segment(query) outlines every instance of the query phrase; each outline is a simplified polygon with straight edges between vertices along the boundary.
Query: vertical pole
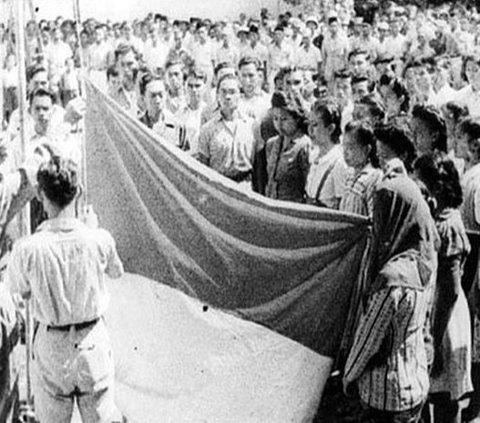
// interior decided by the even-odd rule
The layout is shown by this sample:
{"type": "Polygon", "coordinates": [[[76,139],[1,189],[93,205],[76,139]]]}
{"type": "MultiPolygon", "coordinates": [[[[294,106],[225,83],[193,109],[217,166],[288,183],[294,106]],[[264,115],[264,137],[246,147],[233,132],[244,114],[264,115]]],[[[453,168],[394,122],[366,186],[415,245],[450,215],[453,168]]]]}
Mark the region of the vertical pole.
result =
{"type": "MultiPolygon", "coordinates": [[[[82,148],[81,177],[81,181],[83,189],[83,192],[79,202],[80,208],[80,213],[85,212],[88,202],[87,172],[87,161],[86,138],[84,128],[84,118],[79,122],[80,128],[81,144],[82,148]]],[[[79,0],[73,0],[73,5],[74,19],[77,25],[75,25],[78,43],[78,50],[80,65],[80,83],[81,95],[85,101],[86,99],[86,90],[85,83],[86,71],[83,60],[81,48],[80,33],[81,18],[80,11],[80,5],[79,0]]]]}
{"type": "MultiPolygon", "coordinates": [[[[15,43],[17,60],[18,76],[18,97],[20,125],[20,136],[23,162],[26,156],[26,140],[25,123],[27,110],[26,103],[27,90],[26,83],[26,70],[25,31],[25,4],[24,0],[14,0],[15,10],[15,32],[16,38],[15,43]]],[[[27,301],[26,310],[26,365],[27,387],[27,403],[31,404],[32,397],[31,382],[31,351],[32,329],[31,306],[30,301],[27,301]]],[[[20,218],[22,235],[27,235],[30,231],[30,209],[28,204],[20,213],[20,218]]]]}

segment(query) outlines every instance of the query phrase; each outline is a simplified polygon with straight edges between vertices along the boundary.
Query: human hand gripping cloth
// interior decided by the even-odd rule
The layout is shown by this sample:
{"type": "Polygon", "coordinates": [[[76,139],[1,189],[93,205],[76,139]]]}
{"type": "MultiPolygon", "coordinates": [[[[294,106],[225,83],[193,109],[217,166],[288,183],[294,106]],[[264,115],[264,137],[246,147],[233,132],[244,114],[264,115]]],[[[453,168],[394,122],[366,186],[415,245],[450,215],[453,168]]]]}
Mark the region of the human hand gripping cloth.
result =
{"type": "Polygon", "coordinates": [[[121,281],[111,281],[112,303],[108,317],[116,361],[116,386],[118,405],[130,421],[147,422],[190,422],[304,422],[312,419],[342,337],[353,287],[362,270],[362,259],[369,233],[368,220],[362,217],[309,206],[271,200],[254,193],[241,191],[235,182],[228,180],[168,143],[126,113],[92,84],[87,82],[88,97],[86,121],[88,183],[88,197],[100,219],[100,224],[112,233],[128,274],[121,281]]]}

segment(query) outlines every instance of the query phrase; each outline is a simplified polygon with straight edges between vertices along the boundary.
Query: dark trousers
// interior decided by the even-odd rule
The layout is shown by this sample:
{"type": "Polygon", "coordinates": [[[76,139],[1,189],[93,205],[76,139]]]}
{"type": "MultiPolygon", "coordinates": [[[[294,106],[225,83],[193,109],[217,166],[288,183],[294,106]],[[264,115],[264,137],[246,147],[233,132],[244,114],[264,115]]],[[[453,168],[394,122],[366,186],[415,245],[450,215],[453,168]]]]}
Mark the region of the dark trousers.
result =
{"type": "Polygon", "coordinates": [[[423,406],[423,403],[413,408],[408,410],[397,412],[380,410],[369,407],[366,412],[366,416],[365,421],[371,423],[417,423],[420,419],[423,406]]]}
{"type": "Polygon", "coordinates": [[[474,392],[472,393],[469,405],[464,411],[463,416],[464,420],[468,421],[478,417],[480,417],[480,363],[472,363],[472,369],[471,373],[474,392]]]}
{"type": "Polygon", "coordinates": [[[462,423],[462,411],[459,404],[459,401],[451,400],[449,393],[442,393],[440,394],[434,394],[430,397],[430,401],[425,406],[422,413],[422,423],[462,423]]]}

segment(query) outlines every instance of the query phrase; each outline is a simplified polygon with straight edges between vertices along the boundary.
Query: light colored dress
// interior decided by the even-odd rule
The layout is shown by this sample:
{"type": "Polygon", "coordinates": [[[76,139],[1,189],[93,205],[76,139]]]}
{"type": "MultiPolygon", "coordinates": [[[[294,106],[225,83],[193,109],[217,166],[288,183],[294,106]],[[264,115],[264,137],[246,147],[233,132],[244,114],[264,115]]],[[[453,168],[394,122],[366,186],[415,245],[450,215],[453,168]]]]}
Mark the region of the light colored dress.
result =
{"type": "MultiPolygon", "coordinates": [[[[469,307],[463,289],[458,289],[459,293],[453,308],[452,313],[442,340],[443,354],[443,370],[440,375],[431,378],[431,386],[430,393],[449,392],[451,400],[458,400],[473,389],[471,379],[471,340],[469,307]]],[[[439,267],[437,281],[451,269],[442,269],[443,266],[447,267],[451,262],[456,260],[453,271],[458,272],[457,276],[459,285],[464,260],[470,250],[469,244],[459,210],[455,209],[448,209],[442,212],[436,223],[438,232],[441,239],[441,248],[439,254],[439,267]]],[[[441,284],[437,282],[437,289],[441,284]]]]}

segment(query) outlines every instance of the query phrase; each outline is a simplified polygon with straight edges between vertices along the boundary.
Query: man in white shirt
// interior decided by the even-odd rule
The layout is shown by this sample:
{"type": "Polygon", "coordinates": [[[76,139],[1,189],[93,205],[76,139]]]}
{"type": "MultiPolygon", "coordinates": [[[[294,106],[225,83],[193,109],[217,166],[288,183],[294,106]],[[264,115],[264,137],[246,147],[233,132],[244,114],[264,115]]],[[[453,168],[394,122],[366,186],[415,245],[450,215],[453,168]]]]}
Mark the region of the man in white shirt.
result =
{"type": "Polygon", "coordinates": [[[200,132],[202,112],[206,109],[206,104],[203,100],[203,97],[206,86],[207,78],[206,74],[202,70],[192,69],[188,75],[186,81],[187,105],[181,114],[179,119],[182,125],[184,125],[186,130],[186,137],[188,141],[190,149],[190,154],[194,155],[198,154],[198,141],[200,132]]]}
{"type": "Polygon", "coordinates": [[[111,45],[106,42],[105,31],[105,25],[96,25],[95,32],[95,41],[89,48],[89,57],[88,62],[90,71],[104,71],[113,63],[114,59],[114,51],[111,45]]]}
{"type": "Polygon", "coordinates": [[[246,116],[239,110],[240,92],[240,83],[234,75],[227,74],[218,82],[218,99],[220,107],[219,113],[214,116],[210,121],[201,128],[199,140],[199,152],[197,156],[198,160],[228,178],[238,183],[242,188],[250,190],[253,158],[255,150],[255,140],[253,130],[254,120],[246,116]]]}
{"type": "Polygon", "coordinates": [[[108,308],[109,296],[106,285],[106,276],[117,278],[123,275],[123,266],[116,251],[114,239],[107,231],[95,228],[95,219],[90,219],[90,228],[76,217],[75,201],[80,192],[78,169],[73,162],[56,156],[40,167],[38,174],[39,196],[49,217],[34,234],[15,242],[7,268],[6,283],[12,294],[18,294],[25,298],[33,298],[33,317],[36,323],[33,342],[34,357],[33,364],[33,385],[36,417],[42,422],[67,422],[71,420],[75,400],[84,421],[112,422],[118,419],[113,390],[114,376],[114,366],[108,333],[103,316],[108,308]]]}
{"type": "Polygon", "coordinates": [[[284,41],[284,28],[280,26],[276,26],[274,33],[273,44],[271,44],[269,48],[268,65],[268,81],[270,89],[273,89],[274,85],[274,78],[280,69],[292,66],[294,62],[294,51],[291,45],[284,41]]]}
{"type": "Polygon", "coordinates": [[[181,121],[166,108],[165,100],[167,95],[165,85],[162,79],[157,75],[145,73],[140,80],[139,91],[146,109],[144,113],[138,120],[158,134],[167,142],[183,150],[188,150],[189,148],[185,126],[181,121]]]}
{"type": "Polygon", "coordinates": [[[181,114],[186,105],[185,91],[184,87],[185,79],[185,71],[183,62],[180,60],[168,60],[165,66],[165,82],[167,90],[166,107],[173,115],[181,114]]]}
{"type": "Polygon", "coordinates": [[[161,39],[157,28],[154,27],[149,30],[149,38],[146,40],[144,48],[144,60],[149,70],[155,73],[160,73],[164,69],[170,49],[169,45],[165,41],[161,39]]]}
{"type": "Polygon", "coordinates": [[[268,50],[266,46],[260,42],[259,28],[255,25],[251,25],[249,29],[248,37],[249,41],[249,45],[245,48],[243,53],[245,57],[253,57],[257,59],[260,63],[263,69],[266,70],[267,68],[268,54],[268,50]]]}
{"type": "Polygon", "coordinates": [[[455,100],[458,94],[458,92],[452,88],[449,82],[450,76],[450,65],[447,59],[441,59],[440,60],[436,60],[435,65],[433,79],[433,86],[435,93],[432,100],[432,104],[438,107],[444,106],[447,102],[455,100]]]}
{"type": "Polygon", "coordinates": [[[262,78],[260,64],[254,57],[244,57],[239,64],[239,78],[242,89],[242,94],[240,102],[241,109],[251,116],[254,116],[255,120],[259,122],[266,116],[270,107],[270,96],[261,89],[262,78]]]}
{"type": "Polygon", "coordinates": [[[204,22],[199,22],[196,31],[196,41],[191,44],[189,53],[196,67],[203,70],[207,74],[208,82],[209,84],[212,80],[213,76],[213,71],[215,64],[215,50],[213,45],[208,36],[207,28],[204,22]]]}
{"type": "Polygon", "coordinates": [[[73,57],[73,53],[69,45],[62,41],[62,35],[63,37],[61,30],[58,28],[54,28],[51,33],[51,42],[46,50],[46,54],[47,60],[51,75],[61,76],[61,75],[65,68],[65,62],[67,58],[73,57]]]}
{"type": "Polygon", "coordinates": [[[400,32],[400,28],[398,19],[393,19],[390,24],[391,32],[391,36],[387,39],[386,44],[387,48],[387,52],[394,57],[397,61],[401,59],[405,56],[407,49],[407,45],[406,38],[400,32]]]}

